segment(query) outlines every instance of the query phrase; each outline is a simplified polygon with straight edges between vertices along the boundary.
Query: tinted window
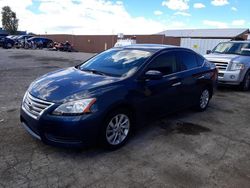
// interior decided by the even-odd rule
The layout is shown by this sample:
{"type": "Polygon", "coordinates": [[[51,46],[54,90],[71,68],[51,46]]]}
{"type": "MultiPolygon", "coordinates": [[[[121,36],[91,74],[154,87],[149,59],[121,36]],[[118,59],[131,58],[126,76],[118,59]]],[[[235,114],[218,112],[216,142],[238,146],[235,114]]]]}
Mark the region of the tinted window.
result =
{"type": "Polygon", "coordinates": [[[113,76],[126,76],[130,75],[134,73],[138,70],[139,66],[143,64],[147,58],[149,58],[152,54],[153,53],[145,50],[129,49],[112,49],[104,52],[100,54],[89,60],[80,66],[80,69],[84,71],[88,71],[99,72],[113,76]]]}
{"type": "Polygon", "coordinates": [[[196,56],[194,53],[186,51],[180,51],[179,53],[178,51],[178,56],[182,65],[182,70],[186,70],[194,68],[198,66],[196,56]]]}
{"type": "Polygon", "coordinates": [[[202,66],[203,65],[205,60],[202,56],[198,55],[197,56],[196,55],[197,59],[198,66],[202,66]]]}
{"type": "Polygon", "coordinates": [[[176,55],[174,52],[170,52],[160,55],[154,59],[151,63],[149,67],[149,70],[157,70],[161,72],[165,75],[174,73],[178,71],[178,65],[176,55]]]}

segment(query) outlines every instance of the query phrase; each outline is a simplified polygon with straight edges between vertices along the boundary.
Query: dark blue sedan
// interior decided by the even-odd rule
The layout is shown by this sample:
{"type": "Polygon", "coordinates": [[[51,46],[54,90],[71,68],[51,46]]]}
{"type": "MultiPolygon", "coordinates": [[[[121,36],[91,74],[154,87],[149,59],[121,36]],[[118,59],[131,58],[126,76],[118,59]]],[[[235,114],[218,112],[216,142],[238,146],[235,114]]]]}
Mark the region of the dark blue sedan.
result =
{"type": "Polygon", "coordinates": [[[15,44],[15,40],[12,39],[7,37],[1,37],[0,40],[0,46],[1,46],[6,49],[12,48],[15,44]]]}
{"type": "Polygon", "coordinates": [[[140,124],[148,118],[158,117],[185,108],[194,107],[200,111],[205,111],[213,94],[213,89],[217,79],[217,72],[216,67],[201,56],[191,50],[173,46],[144,44],[146,45],[134,45],[110,49],[96,56],[77,66],[55,71],[47,74],[39,78],[32,83],[25,94],[22,102],[21,113],[21,121],[24,127],[30,134],[48,144],[66,146],[84,146],[94,142],[99,141],[109,148],[114,149],[118,148],[124,144],[128,139],[134,127],[140,124]]]}

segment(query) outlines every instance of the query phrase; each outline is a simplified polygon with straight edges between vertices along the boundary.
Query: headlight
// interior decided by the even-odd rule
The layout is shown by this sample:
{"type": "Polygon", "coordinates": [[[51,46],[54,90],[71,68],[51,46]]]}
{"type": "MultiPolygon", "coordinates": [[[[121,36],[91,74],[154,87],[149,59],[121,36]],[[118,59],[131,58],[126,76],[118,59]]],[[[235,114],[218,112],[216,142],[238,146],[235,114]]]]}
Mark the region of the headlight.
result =
{"type": "Polygon", "coordinates": [[[91,112],[90,107],[95,103],[96,99],[95,98],[91,98],[89,99],[85,99],[69,102],[63,104],[56,108],[53,112],[54,115],[77,115],[85,113],[87,113],[91,112]]]}
{"type": "Polygon", "coordinates": [[[233,71],[240,70],[244,69],[244,64],[240,63],[232,63],[230,70],[233,71]]]}

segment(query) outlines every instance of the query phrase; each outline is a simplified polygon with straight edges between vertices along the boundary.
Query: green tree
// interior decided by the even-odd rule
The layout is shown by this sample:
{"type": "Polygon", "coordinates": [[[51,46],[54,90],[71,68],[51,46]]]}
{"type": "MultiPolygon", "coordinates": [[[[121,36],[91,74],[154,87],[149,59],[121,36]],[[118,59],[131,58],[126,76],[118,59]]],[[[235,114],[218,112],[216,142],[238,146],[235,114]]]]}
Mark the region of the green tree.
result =
{"type": "Polygon", "coordinates": [[[18,28],[18,24],[19,20],[16,17],[16,13],[12,11],[10,7],[8,6],[4,6],[2,9],[2,25],[3,29],[4,29],[8,32],[10,33],[8,34],[16,34],[18,28]]]}

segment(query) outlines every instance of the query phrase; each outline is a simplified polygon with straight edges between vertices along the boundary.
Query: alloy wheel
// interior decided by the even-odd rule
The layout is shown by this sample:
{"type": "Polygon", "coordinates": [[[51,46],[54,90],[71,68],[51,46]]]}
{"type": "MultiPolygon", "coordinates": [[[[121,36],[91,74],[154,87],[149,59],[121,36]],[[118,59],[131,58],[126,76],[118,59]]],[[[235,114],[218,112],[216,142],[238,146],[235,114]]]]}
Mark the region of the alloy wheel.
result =
{"type": "Polygon", "coordinates": [[[130,129],[130,121],[128,116],[124,114],[117,114],[112,118],[108,124],[107,128],[106,129],[106,140],[107,140],[109,144],[114,145],[118,145],[122,143],[127,137],[130,129]]]}
{"type": "Polygon", "coordinates": [[[249,73],[246,75],[245,86],[244,86],[246,90],[248,90],[250,85],[250,73],[249,73]]]}
{"type": "Polygon", "coordinates": [[[208,104],[209,100],[209,92],[207,89],[203,91],[200,98],[200,105],[201,109],[205,109],[208,104]]]}

